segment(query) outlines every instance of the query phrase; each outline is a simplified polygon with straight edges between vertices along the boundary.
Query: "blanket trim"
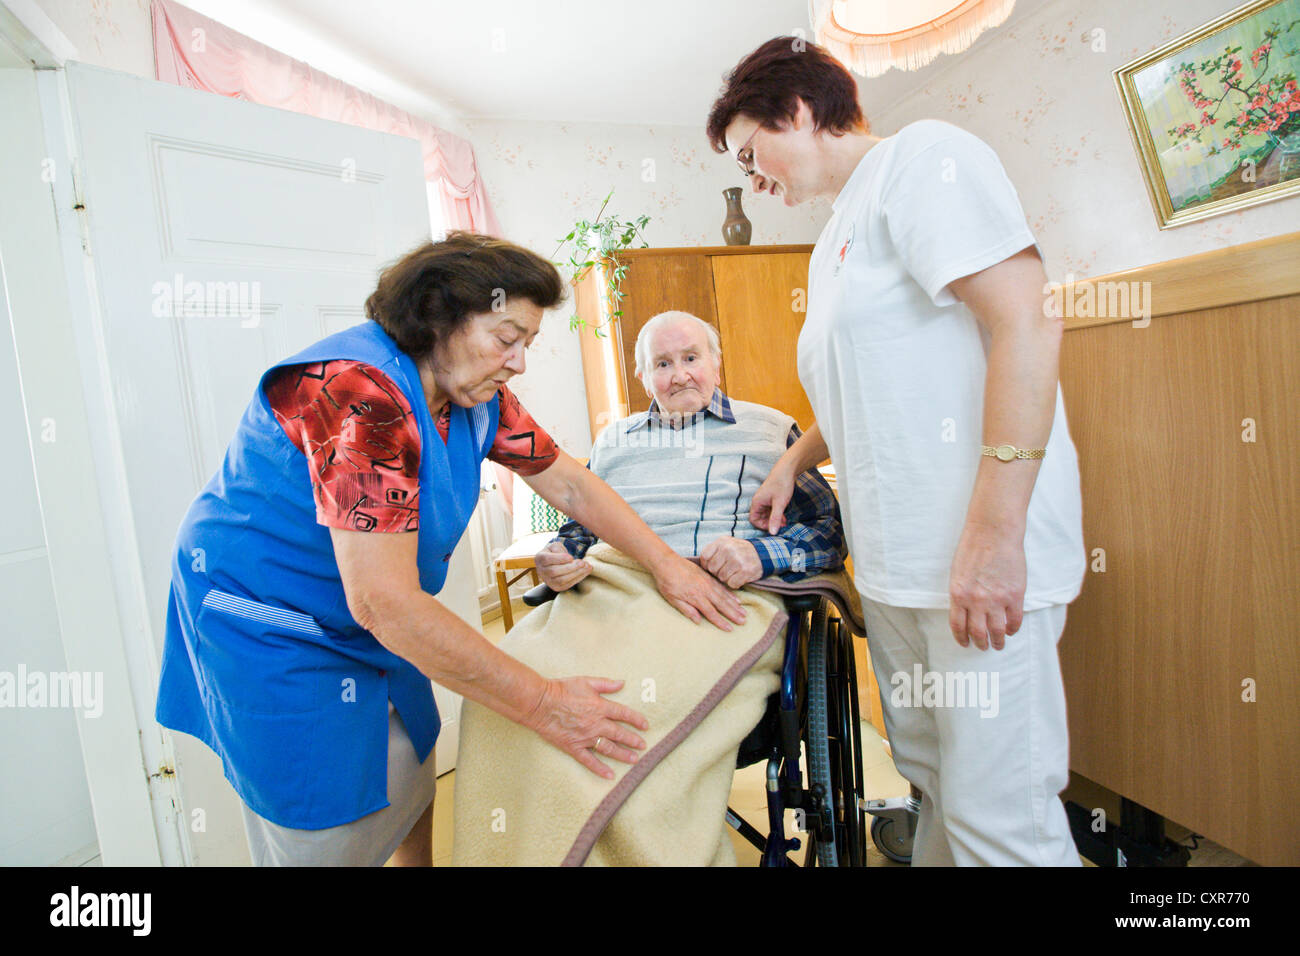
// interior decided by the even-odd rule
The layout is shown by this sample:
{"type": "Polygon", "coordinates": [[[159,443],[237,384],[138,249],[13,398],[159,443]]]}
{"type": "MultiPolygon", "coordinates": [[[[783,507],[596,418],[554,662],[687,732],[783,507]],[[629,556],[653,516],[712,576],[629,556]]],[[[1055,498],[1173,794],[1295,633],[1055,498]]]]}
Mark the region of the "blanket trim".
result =
{"type": "Polygon", "coordinates": [[[770,647],[778,635],[784,632],[789,620],[788,614],[780,609],[759,641],[741,655],[695,707],[624,775],[592,812],[578,834],[573,845],[563,861],[562,866],[581,866],[590,854],[601,834],[617,811],[640,783],[724,698],[770,647]]]}

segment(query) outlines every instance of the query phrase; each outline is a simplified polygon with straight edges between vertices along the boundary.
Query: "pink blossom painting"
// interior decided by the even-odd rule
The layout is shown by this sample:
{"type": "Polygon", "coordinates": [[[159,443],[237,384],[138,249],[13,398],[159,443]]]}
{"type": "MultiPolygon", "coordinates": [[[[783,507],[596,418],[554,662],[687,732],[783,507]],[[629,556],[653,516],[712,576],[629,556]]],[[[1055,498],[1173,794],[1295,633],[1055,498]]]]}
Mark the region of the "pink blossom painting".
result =
{"type": "Polygon", "coordinates": [[[1116,80],[1127,109],[1151,195],[1163,228],[1289,194],[1300,189],[1300,87],[1296,84],[1300,62],[1300,0],[1254,0],[1116,71],[1116,80]]]}

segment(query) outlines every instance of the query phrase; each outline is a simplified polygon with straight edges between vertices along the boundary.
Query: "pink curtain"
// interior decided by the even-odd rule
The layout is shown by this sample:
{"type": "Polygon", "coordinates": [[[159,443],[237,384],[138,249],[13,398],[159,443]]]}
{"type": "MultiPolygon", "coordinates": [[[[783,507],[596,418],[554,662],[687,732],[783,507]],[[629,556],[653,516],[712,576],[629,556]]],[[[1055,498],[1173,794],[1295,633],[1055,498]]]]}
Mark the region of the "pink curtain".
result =
{"type": "Polygon", "coordinates": [[[426,181],[437,185],[446,226],[497,236],[501,233],[477,169],[471,143],[317,70],[230,29],[171,0],[152,0],[155,63],[157,80],[416,139],[422,146],[426,181]]]}

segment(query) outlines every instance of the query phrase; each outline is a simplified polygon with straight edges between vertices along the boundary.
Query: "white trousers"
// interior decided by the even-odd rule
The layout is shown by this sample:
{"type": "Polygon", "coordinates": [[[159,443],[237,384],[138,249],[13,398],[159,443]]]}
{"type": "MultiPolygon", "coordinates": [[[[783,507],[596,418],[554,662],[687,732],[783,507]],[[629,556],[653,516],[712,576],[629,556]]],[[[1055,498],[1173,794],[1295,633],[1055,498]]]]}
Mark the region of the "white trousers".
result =
{"type": "Polygon", "coordinates": [[[992,865],[1035,866],[1081,866],[1059,793],[1068,782],[1068,739],[1065,698],[1057,650],[1066,619],[1065,604],[1025,613],[1022,626],[999,651],[958,646],[948,625],[948,610],[892,607],[863,598],[871,660],[880,688],[889,740],[898,772],[924,793],[913,850],[913,866],[992,865]]]}

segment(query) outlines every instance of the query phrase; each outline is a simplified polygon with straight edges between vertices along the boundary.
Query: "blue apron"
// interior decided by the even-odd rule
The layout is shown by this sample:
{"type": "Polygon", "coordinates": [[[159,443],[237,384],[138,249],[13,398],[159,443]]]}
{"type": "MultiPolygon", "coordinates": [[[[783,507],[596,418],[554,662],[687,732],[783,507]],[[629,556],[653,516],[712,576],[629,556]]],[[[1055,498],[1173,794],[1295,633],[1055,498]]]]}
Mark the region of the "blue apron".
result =
{"type": "MultiPolygon", "coordinates": [[[[308,461],[278,423],[263,394],[264,375],[232,439],[222,466],[192,504],[178,532],[155,719],[163,726],[198,737],[222,759],[225,775],[244,802],[258,815],[287,828],[320,829],[349,822],[387,806],[388,700],[401,716],[421,763],[432,750],[440,725],[429,679],[357,624],[349,611],[328,528],[317,523],[308,461]]],[[[481,463],[493,443],[499,417],[498,397],[468,410],[452,403],[448,438],[445,446],[430,415],[416,366],[378,324],[369,321],[322,340],[272,367],[338,360],[360,361],[377,367],[403,392],[415,415],[420,437],[418,565],[421,588],[432,595],[442,590],[452,552],[468,524],[478,498],[481,463]]]]}

